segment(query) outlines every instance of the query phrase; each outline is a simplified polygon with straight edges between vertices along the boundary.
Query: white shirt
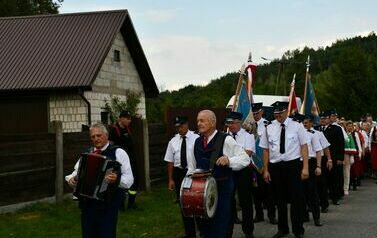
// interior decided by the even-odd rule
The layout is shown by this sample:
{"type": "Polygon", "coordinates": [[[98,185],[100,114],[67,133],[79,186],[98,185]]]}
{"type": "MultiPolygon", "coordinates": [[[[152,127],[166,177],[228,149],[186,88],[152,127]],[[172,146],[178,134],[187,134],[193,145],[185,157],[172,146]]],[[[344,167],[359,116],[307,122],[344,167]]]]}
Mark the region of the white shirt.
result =
{"type": "MultiPolygon", "coordinates": [[[[115,152],[116,160],[117,161],[121,164],[121,175],[119,187],[127,189],[127,188],[131,187],[134,181],[134,179],[131,168],[128,154],[122,149],[121,148],[117,148],[115,152]]],[[[67,182],[72,178],[76,176],[78,172],[79,162],[81,160],[78,160],[75,165],[74,167],[74,171],[69,175],[65,176],[65,178],[67,182]]],[[[102,149],[101,147],[101,151],[103,151],[109,146],[108,142],[102,149]]]]}
{"type": "MultiPolygon", "coordinates": [[[[173,163],[174,167],[178,167],[182,168],[181,165],[181,159],[180,157],[182,141],[183,140],[181,135],[180,134],[176,134],[169,142],[167,148],[164,159],[164,161],[173,163]]],[[[193,150],[195,141],[195,140],[200,136],[189,130],[186,134],[186,146],[187,164],[189,168],[191,163],[195,167],[196,163],[193,150]]]]}
{"type": "Polygon", "coordinates": [[[370,152],[371,150],[371,145],[373,141],[374,143],[373,139],[373,136],[375,128],[375,126],[373,126],[370,131],[369,136],[368,144],[370,152]]]}
{"type": "Polygon", "coordinates": [[[311,132],[307,130],[307,132],[309,139],[310,143],[308,143],[308,145],[309,159],[314,158],[316,158],[316,152],[318,152],[322,150],[322,147],[320,143],[319,137],[319,133],[312,129],[311,130],[310,128],[311,132]]]}
{"type": "Polygon", "coordinates": [[[271,124],[266,127],[266,133],[262,134],[259,145],[261,148],[268,149],[270,158],[269,159],[270,163],[276,163],[282,161],[288,161],[296,159],[301,157],[301,145],[308,144],[309,140],[306,130],[303,125],[297,122],[292,120],[291,118],[287,118],[284,122],[285,128],[285,153],[283,154],[280,153],[280,143],[281,125],[276,119],[271,124]]]}
{"type": "Polygon", "coordinates": [[[358,150],[358,154],[359,158],[361,158],[363,150],[362,146],[361,145],[361,141],[359,135],[359,133],[355,131],[354,133],[355,139],[355,143],[357,146],[358,150]]]}
{"type": "Polygon", "coordinates": [[[263,118],[262,118],[258,121],[257,122],[257,126],[258,124],[257,132],[259,137],[259,139],[262,135],[266,130],[265,126],[266,128],[265,122],[267,122],[267,120],[263,118]]]}
{"type": "Polygon", "coordinates": [[[364,148],[368,148],[369,144],[369,137],[366,131],[362,130],[360,130],[361,133],[363,137],[364,141],[364,148]]]}
{"type": "MultiPolygon", "coordinates": [[[[246,167],[250,164],[250,159],[248,155],[243,148],[239,145],[237,143],[231,136],[227,136],[225,139],[223,147],[223,154],[228,157],[229,161],[229,166],[232,170],[237,171],[238,171],[246,167]]],[[[208,143],[212,140],[218,131],[216,130],[215,130],[212,135],[209,136],[207,142],[208,143]]],[[[188,169],[188,173],[191,173],[195,170],[196,166],[192,167],[192,164],[188,164],[189,168],[188,169]]],[[[194,151],[194,147],[192,150],[194,151]]]]}
{"type": "Polygon", "coordinates": [[[318,133],[319,141],[320,143],[322,148],[321,155],[322,157],[324,154],[323,150],[330,146],[331,145],[326,138],[322,131],[314,130],[317,135],[318,133]]]}
{"type": "MultiPolygon", "coordinates": [[[[254,135],[251,134],[246,131],[245,129],[241,128],[240,131],[238,131],[236,136],[235,137],[236,142],[245,150],[251,151],[251,152],[255,153],[255,142],[254,135]]],[[[230,132],[230,134],[233,138],[233,133],[230,132]]]]}

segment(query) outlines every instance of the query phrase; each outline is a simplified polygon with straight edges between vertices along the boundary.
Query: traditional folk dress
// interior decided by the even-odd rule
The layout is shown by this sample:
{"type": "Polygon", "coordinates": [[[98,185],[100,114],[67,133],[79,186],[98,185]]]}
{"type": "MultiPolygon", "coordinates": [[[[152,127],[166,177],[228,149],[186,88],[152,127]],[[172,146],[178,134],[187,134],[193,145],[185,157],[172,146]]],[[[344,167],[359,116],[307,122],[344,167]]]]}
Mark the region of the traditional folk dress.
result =
{"type": "Polygon", "coordinates": [[[354,162],[351,167],[351,180],[355,179],[359,177],[363,174],[363,170],[362,153],[365,141],[364,141],[363,137],[360,132],[356,131],[352,133],[352,135],[354,139],[357,152],[358,153],[354,155],[354,162]]]}
{"type": "Polygon", "coordinates": [[[375,171],[377,170],[377,127],[375,127],[377,126],[373,127],[370,134],[371,134],[370,143],[369,148],[370,146],[371,156],[371,168],[374,172],[375,171]]]}
{"type": "Polygon", "coordinates": [[[344,185],[343,183],[344,194],[347,195],[348,195],[350,180],[350,172],[351,164],[353,164],[354,160],[354,155],[358,153],[357,149],[356,148],[354,139],[352,135],[352,133],[347,133],[347,140],[345,140],[345,147],[344,152],[345,154],[344,158],[343,171],[344,185]]]}

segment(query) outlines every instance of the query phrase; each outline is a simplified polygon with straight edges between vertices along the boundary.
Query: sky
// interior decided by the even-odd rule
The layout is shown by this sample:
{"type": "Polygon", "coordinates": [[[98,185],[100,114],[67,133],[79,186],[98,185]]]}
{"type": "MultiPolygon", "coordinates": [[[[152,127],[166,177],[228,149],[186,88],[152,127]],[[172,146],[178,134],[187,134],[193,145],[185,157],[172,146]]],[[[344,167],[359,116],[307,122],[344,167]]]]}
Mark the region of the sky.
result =
{"type": "Polygon", "coordinates": [[[124,9],[128,10],[157,84],[160,90],[175,90],[190,84],[197,85],[204,85],[217,78],[229,72],[238,71],[247,60],[250,51],[253,56],[253,62],[259,64],[266,63],[261,57],[270,59],[279,58],[287,51],[308,46],[314,48],[329,46],[338,39],[344,39],[356,36],[366,36],[371,32],[377,30],[377,0],[371,0],[263,0],[216,0],[148,0],[64,0],[60,9],[60,13],[82,12],[124,9]]]}

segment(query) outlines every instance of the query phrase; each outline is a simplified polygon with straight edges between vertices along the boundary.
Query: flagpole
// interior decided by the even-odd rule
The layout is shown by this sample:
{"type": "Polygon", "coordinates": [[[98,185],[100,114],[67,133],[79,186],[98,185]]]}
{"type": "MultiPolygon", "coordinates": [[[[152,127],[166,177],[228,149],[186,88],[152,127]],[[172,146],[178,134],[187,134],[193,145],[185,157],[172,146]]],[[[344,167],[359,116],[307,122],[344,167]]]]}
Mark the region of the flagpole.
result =
{"type": "Polygon", "coordinates": [[[290,101],[289,100],[288,112],[288,116],[292,115],[291,114],[292,106],[292,100],[296,100],[296,98],[293,99],[292,96],[293,98],[293,93],[295,85],[295,83],[296,73],[294,73],[292,82],[291,83],[291,89],[289,97],[290,101]]]}
{"type": "Polygon", "coordinates": [[[304,98],[301,108],[300,112],[301,114],[305,114],[306,113],[305,110],[304,106],[306,102],[307,92],[307,87],[309,75],[310,61],[310,56],[309,54],[307,60],[306,64],[306,68],[305,83],[304,94],[304,98]]]}
{"type": "Polygon", "coordinates": [[[244,65],[242,65],[240,70],[240,74],[237,85],[236,92],[232,107],[232,111],[235,111],[237,109],[239,98],[240,93],[243,79],[243,73],[244,65]]]}

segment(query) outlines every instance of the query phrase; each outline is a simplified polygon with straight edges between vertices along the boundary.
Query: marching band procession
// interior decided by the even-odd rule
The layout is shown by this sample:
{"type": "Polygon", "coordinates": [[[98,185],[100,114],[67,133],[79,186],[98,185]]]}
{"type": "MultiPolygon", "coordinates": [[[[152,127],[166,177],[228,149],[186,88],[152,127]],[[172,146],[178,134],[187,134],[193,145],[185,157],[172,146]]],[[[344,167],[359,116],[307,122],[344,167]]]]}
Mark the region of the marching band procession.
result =
{"type": "Polygon", "coordinates": [[[287,207],[290,203],[291,230],[295,237],[305,237],[303,223],[310,221],[309,214],[311,212],[313,225],[320,228],[327,222],[322,222],[321,215],[331,210],[330,204],[334,206],[341,206],[343,197],[349,195],[351,191],[355,191],[368,171],[375,178],[376,153],[374,148],[377,142],[376,124],[368,114],[359,122],[346,121],[338,116],[334,108],[320,113],[320,124],[314,125],[314,116],[298,114],[288,118],[288,102],[280,102],[272,104],[275,120],[269,121],[258,115],[263,115],[262,103],[253,103],[252,107],[257,131],[256,136],[242,128],[242,114],[238,112],[230,112],[224,122],[228,129],[223,132],[215,130],[216,118],[214,113],[208,110],[200,111],[197,119],[199,135],[188,129],[188,117],[177,116],[173,122],[178,133],[170,140],[164,160],[168,163],[169,181],[169,190],[175,190],[177,198],[180,203],[185,232],[185,237],[219,237],[232,237],[234,224],[240,223],[245,237],[258,237],[254,232],[254,224],[264,220],[264,208],[271,224],[278,226],[274,238],[285,237],[290,233],[287,207]],[[213,194],[212,181],[215,177],[217,188],[217,196],[213,194]],[[237,197],[241,213],[240,222],[237,216],[236,201],[237,197]],[[259,168],[258,161],[263,157],[263,169],[259,168]]]}
{"type": "Polygon", "coordinates": [[[204,110],[198,113],[197,118],[198,136],[189,130],[187,115],[177,116],[174,121],[177,133],[170,141],[164,159],[168,163],[169,190],[175,190],[180,205],[185,231],[184,237],[197,237],[197,233],[202,237],[209,238],[232,237],[235,224],[240,224],[246,238],[254,237],[255,224],[265,220],[264,209],[266,207],[268,220],[273,225],[277,225],[277,230],[273,238],[287,237],[291,231],[296,238],[304,237],[305,230],[303,224],[310,221],[310,212],[315,227],[321,227],[326,223],[321,220],[321,213],[327,213],[330,208],[329,199],[334,206],[341,205],[344,197],[350,195],[350,190],[356,191],[366,173],[370,172],[372,177],[376,178],[377,142],[377,128],[370,115],[364,115],[359,123],[340,118],[334,108],[320,112],[309,73],[310,61],[309,55],[306,64],[305,89],[303,102],[299,111],[295,90],[295,74],[292,81],[290,94],[287,101],[277,101],[270,105],[263,105],[263,102],[254,102],[252,93],[253,81],[256,66],[252,64],[250,52],[247,68],[241,69],[233,104],[227,106],[228,112],[221,131],[216,130],[216,116],[211,110],[204,110]],[[288,206],[289,204],[291,229],[288,220],[288,206]],[[247,80],[243,79],[244,72],[248,75],[247,80]],[[237,207],[239,207],[241,218],[238,217],[237,207]]]}
{"type": "Polygon", "coordinates": [[[0,237],[33,237],[132,238],[137,237],[168,238],[311,237],[377,237],[377,124],[370,113],[377,116],[377,97],[374,91],[377,86],[377,35],[376,0],[361,4],[354,1],[321,1],[313,4],[309,1],[218,1],[214,4],[207,1],[140,1],[0,0],[0,106],[2,110],[0,189],[0,237]],[[239,68],[235,66],[247,49],[248,57],[239,68]],[[253,62],[251,49],[258,58],[253,62]]]}
{"type": "MultiPolygon", "coordinates": [[[[245,83],[241,72],[233,104],[227,107],[227,115],[223,122],[219,122],[214,112],[210,110],[203,110],[198,113],[196,119],[196,128],[189,128],[189,119],[187,115],[177,115],[172,123],[176,130],[176,134],[168,143],[164,159],[167,164],[168,189],[175,192],[176,202],[180,207],[184,230],[184,237],[231,238],[236,224],[240,224],[243,234],[248,238],[257,237],[256,224],[268,218],[269,224],[278,226],[273,238],[287,237],[291,231],[296,238],[304,237],[304,223],[310,221],[310,212],[314,227],[320,227],[327,223],[320,215],[331,210],[330,204],[334,206],[341,205],[344,197],[357,190],[366,174],[376,179],[377,167],[377,126],[368,113],[357,123],[338,116],[335,108],[320,112],[308,74],[309,64],[308,58],[304,100],[299,114],[297,101],[294,91],[294,78],[291,87],[291,92],[288,101],[277,101],[270,105],[252,101],[251,84],[245,83]],[[288,207],[290,216],[290,227],[288,216],[288,207]],[[217,129],[221,123],[222,130],[217,129]]],[[[128,111],[122,111],[116,124],[107,127],[101,124],[91,125],[90,134],[93,145],[79,159],[72,174],[66,176],[67,183],[74,188],[74,195],[79,199],[83,237],[116,237],[116,227],[119,209],[124,211],[127,193],[128,199],[128,208],[134,208],[137,189],[135,159],[132,152],[131,129],[130,131],[131,116],[128,111]],[[105,167],[105,172],[99,173],[105,167]]],[[[256,67],[247,67],[245,71],[253,74],[256,67]]]]}

